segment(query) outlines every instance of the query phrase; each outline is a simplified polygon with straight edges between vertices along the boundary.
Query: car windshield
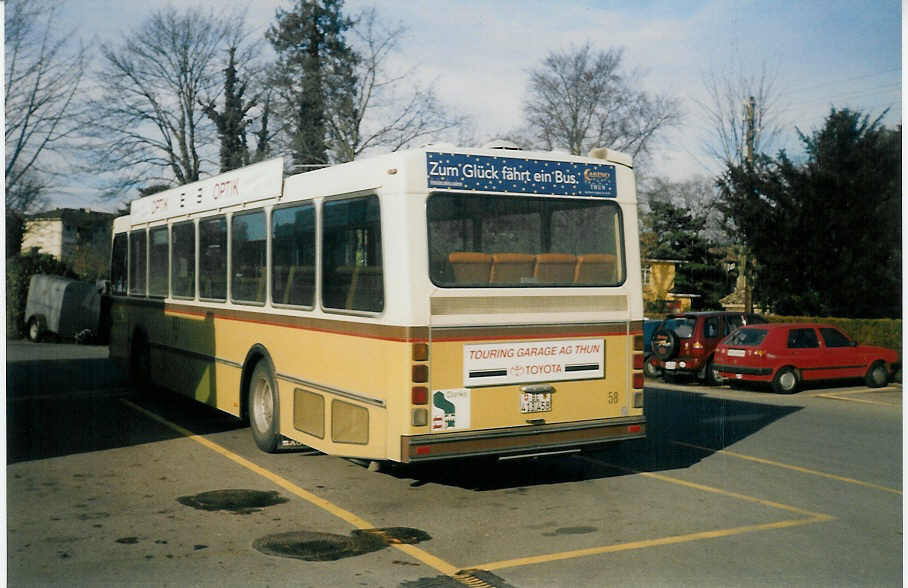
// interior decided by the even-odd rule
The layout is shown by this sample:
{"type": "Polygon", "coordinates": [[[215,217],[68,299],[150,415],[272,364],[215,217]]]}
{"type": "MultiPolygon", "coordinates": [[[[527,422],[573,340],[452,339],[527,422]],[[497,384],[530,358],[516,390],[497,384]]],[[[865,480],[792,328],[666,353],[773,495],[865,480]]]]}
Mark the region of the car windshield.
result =
{"type": "Polygon", "coordinates": [[[736,331],[727,337],[724,341],[725,345],[742,346],[756,346],[760,345],[767,335],[767,330],[761,329],[741,328],[736,331]]]}
{"type": "Polygon", "coordinates": [[[672,330],[681,338],[689,338],[692,336],[696,323],[696,319],[692,317],[677,317],[673,318],[665,319],[664,328],[666,330],[672,330]]]}
{"type": "Polygon", "coordinates": [[[757,314],[731,314],[726,317],[727,325],[730,327],[729,330],[734,330],[744,325],[765,324],[769,322],[765,318],[757,314]]]}

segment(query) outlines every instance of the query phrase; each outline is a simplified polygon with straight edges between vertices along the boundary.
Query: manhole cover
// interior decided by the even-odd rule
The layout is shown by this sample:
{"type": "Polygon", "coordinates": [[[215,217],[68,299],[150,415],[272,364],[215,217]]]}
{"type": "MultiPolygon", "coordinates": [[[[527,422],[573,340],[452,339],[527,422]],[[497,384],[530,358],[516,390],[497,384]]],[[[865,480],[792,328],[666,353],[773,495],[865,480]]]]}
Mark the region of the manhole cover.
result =
{"type": "Polygon", "coordinates": [[[355,530],[349,536],[307,531],[290,532],[271,535],[255,540],[252,546],[257,550],[268,555],[293,558],[309,561],[331,561],[378,551],[393,543],[403,543],[412,544],[431,539],[429,535],[421,530],[403,527],[392,527],[381,529],[355,530]]]}
{"type": "Polygon", "coordinates": [[[258,511],[265,507],[288,502],[286,498],[282,497],[275,491],[263,491],[243,489],[228,489],[204,492],[193,496],[181,497],[177,499],[180,503],[197,509],[211,511],[223,510],[239,514],[247,514],[258,511]]]}

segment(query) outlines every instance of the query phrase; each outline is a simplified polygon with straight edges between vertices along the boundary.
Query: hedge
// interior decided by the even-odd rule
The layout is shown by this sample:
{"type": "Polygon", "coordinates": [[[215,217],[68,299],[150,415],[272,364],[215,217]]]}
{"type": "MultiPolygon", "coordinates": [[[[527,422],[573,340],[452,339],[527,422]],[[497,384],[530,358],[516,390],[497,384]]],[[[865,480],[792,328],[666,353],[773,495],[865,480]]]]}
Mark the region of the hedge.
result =
{"type": "Polygon", "coordinates": [[[6,320],[7,338],[21,338],[25,333],[24,317],[28,291],[31,275],[42,274],[58,275],[70,278],[78,277],[69,266],[50,255],[30,252],[11,257],[6,260],[6,299],[7,313],[6,320]]]}
{"type": "Polygon", "coordinates": [[[769,315],[763,315],[772,322],[811,323],[824,323],[838,327],[860,343],[879,346],[899,351],[901,354],[902,344],[902,319],[860,319],[838,318],[798,317],[769,315]]]}

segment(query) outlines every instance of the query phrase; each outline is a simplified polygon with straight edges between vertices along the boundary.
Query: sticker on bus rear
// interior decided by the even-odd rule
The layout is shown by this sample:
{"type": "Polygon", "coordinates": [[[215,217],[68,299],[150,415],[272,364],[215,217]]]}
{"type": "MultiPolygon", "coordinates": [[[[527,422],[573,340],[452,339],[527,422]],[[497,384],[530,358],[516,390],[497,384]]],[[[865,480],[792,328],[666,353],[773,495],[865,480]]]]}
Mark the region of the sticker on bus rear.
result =
{"type": "Polygon", "coordinates": [[[601,338],[588,339],[514,342],[463,345],[463,374],[465,387],[604,378],[605,341],[601,338]]]}
{"type": "Polygon", "coordinates": [[[447,390],[434,390],[432,396],[432,416],[431,431],[439,431],[465,429],[470,427],[470,397],[471,391],[466,389],[449,389],[447,390]]]}

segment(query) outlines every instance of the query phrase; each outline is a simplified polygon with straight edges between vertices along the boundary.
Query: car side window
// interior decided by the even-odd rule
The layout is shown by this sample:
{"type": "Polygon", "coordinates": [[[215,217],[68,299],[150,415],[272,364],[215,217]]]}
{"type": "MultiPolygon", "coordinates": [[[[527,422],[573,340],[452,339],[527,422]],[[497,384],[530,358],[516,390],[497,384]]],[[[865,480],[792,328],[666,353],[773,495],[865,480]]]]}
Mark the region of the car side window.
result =
{"type": "Polygon", "coordinates": [[[815,331],[811,328],[802,328],[800,329],[791,329],[788,338],[788,348],[798,349],[811,348],[819,348],[819,342],[815,331]]]}
{"type": "Polygon", "coordinates": [[[839,330],[832,328],[821,328],[820,332],[823,338],[825,345],[830,348],[850,347],[852,344],[851,340],[839,330]]]}
{"type": "Polygon", "coordinates": [[[714,338],[718,337],[719,333],[719,317],[710,317],[705,320],[704,327],[704,338],[714,338]]]}

